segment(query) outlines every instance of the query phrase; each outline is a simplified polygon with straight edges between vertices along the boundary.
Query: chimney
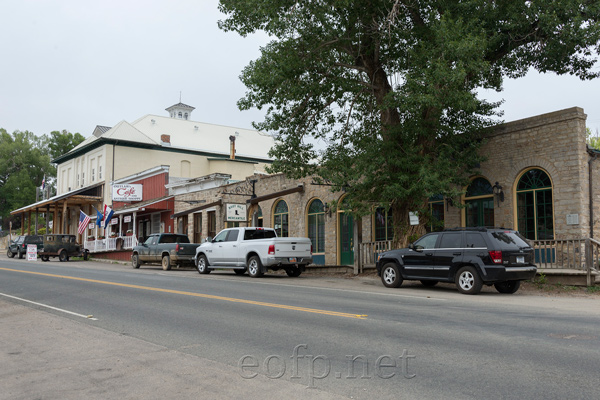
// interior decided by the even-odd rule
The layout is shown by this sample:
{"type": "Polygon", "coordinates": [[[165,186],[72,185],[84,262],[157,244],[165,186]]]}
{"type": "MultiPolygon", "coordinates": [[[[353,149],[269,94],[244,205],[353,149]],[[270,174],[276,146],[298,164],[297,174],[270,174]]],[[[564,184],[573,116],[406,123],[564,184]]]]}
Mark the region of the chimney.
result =
{"type": "Polygon", "coordinates": [[[234,135],[230,135],[229,138],[231,142],[230,145],[230,159],[233,160],[235,159],[235,142],[236,138],[234,135]]]}
{"type": "Polygon", "coordinates": [[[170,140],[170,135],[162,134],[161,137],[161,143],[164,145],[170,146],[171,145],[170,140]]]}

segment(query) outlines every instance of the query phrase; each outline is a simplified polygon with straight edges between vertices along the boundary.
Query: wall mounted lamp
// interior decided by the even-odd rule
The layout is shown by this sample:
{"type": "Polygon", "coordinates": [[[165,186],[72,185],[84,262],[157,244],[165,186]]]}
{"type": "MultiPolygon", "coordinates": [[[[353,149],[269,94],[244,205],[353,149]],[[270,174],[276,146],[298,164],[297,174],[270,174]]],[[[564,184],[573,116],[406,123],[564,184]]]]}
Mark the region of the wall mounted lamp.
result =
{"type": "Polygon", "coordinates": [[[502,186],[496,181],[494,185],[492,186],[493,192],[495,196],[498,201],[498,206],[500,206],[500,202],[504,202],[504,195],[502,186]]]}

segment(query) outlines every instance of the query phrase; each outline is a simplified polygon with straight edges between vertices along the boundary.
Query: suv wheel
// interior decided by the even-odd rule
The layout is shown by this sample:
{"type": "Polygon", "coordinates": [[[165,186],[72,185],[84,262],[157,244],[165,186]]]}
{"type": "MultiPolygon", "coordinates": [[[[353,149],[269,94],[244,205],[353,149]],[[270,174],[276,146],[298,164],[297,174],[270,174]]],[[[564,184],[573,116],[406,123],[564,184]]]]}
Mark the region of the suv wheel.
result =
{"type": "Polygon", "coordinates": [[[494,284],[494,286],[499,293],[508,294],[512,294],[516,292],[519,288],[520,286],[520,281],[505,281],[507,282],[502,282],[494,284]]]}
{"type": "Polygon", "coordinates": [[[18,251],[18,257],[19,259],[23,259],[24,256],[22,252],[18,250],[17,253],[18,251]]]}
{"type": "Polygon", "coordinates": [[[14,258],[15,254],[13,253],[12,252],[9,248],[7,251],[7,257],[12,258],[14,258]]]}
{"type": "Polygon", "coordinates": [[[400,273],[398,266],[395,263],[391,262],[384,265],[381,272],[381,279],[384,286],[391,288],[395,288],[399,287],[403,283],[403,279],[400,273]]]}
{"type": "Polygon", "coordinates": [[[467,266],[462,268],[457,272],[455,282],[459,291],[464,294],[477,294],[481,291],[482,285],[482,281],[474,267],[467,266]]]}

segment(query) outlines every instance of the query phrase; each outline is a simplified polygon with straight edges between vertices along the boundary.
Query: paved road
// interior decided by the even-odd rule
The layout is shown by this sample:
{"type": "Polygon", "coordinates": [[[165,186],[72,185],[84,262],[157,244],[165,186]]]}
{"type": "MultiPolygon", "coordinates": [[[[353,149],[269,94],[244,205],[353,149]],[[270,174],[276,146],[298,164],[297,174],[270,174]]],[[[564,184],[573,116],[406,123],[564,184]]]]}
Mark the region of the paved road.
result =
{"type": "Polygon", "coordinates": [[[158,266],[133,270],[123,265],[92,262],[33,262],[0,258],[0,338],[2,343],[0,385],[10,390],[0,398],[233,398],[404,398],[408,399],[555,398],[596,398],[600,365],[600,300],[496,294],[492,289],[477,296],[461,296],[450,285],[428,289],[415,285],[395,290],[386,289],[374,278],[346,279],[332,276],[289,278],[282,274],[256,279],[224,272],[202,276],[191,270],[161,271],[158,266]]]}

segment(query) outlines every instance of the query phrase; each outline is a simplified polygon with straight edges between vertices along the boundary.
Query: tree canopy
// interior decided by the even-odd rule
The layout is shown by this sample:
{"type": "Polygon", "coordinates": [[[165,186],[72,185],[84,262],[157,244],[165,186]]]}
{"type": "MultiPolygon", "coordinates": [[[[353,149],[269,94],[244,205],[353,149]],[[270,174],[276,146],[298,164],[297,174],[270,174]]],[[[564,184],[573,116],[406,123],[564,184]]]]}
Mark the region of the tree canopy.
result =
{"type": "Polygon", "coordinates": [[[56,168],[51,164],[51,160],[67,152],[85,139],[78,133],[72,134],[65,130],[51,132],[50,136],[45,135],[37,136],[33,133],[28,131],[16,131],[10,134],[4,129],[0,128],[0,216],[3,222],[3,228],[5,228],[11,211],[35,202],[36,198],[36,188],[41,186],[45,176],[47,185],[56,178],[56,168]]]}
{"type": "Polygon", "coordinates": [[[504,77],[521,77],[531,69],[560,74],[573,74],[583,79],[596,78],[599,72],[593,70],[600,34],[598,23],[600,4],[597,0],[552,0],[530,1],[500,0],[325,0],[309,1],[281,0],[221,0],[219,8],[227,17],[218,24],[224,31],[235,31],[244,36],[257,31],[265,31],[272,39],[261,51],[261,56],[242,71],[241,79],[247,87],[246,95],[237,103],[241,110],[255,107],[266,110],[265,120],[254,123],[254,128],[276,134],[277,143],[270,153],[275,159],[271,169],[295,177],[314,175],[331,184],[333,190],[346,190],[348,203],[357,214],[370,212],[374,205],[390,206],[393,212],[395,237],[401,241],[417,232],[408,225],[410,210],[427,217],[428,198],[434,195],[456,197],[482,159],[477,150],[481,143],[481,132],[497,123],[502,114],[499,103],[490,103],[478,97],[478,89],[501,90],[504,77]]]}

